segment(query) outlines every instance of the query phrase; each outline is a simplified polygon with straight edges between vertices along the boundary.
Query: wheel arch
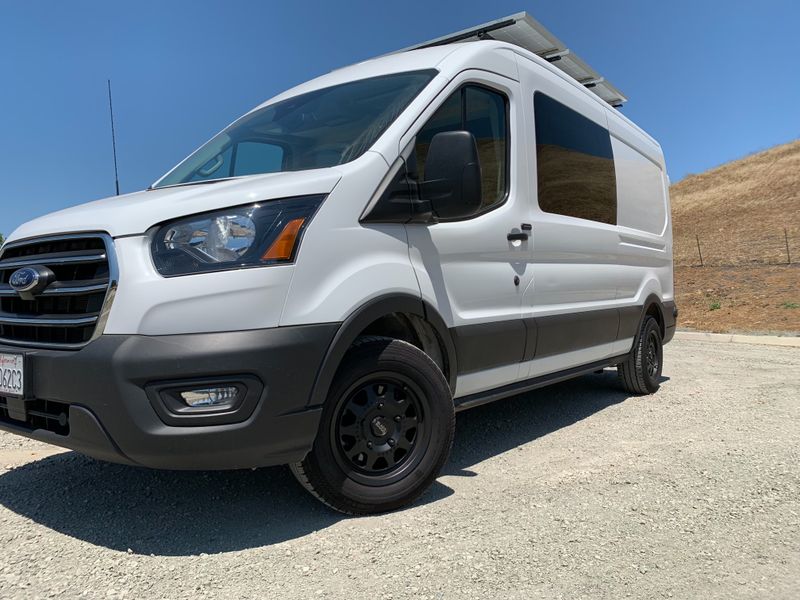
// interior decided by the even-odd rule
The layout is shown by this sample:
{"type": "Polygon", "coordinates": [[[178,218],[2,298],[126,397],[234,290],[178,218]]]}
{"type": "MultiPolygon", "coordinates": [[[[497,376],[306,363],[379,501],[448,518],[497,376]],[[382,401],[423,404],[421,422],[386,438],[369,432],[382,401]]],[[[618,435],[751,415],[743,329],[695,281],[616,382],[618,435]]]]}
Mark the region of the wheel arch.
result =
{"type": "MultiPolygon", "coordinates": [[[[443,319],[435,309],[419,297],[408,294],[392,294],[378,297],[367,302],[352,312],[343,322],[329,346],[314,383],[309,401],[309,406],[318,406],[324,403],[332,381],[345,355],[353,343],[360,335],[370,333],[370,327],[399,315],[409,319],[411,327],[420,335],[419,327],[427,327],[434,334],[441,353],[443,372],[448,382],[451,392],[455,392],[457,369],[455,344],[443,319]]],[[[406,339],[402,336],[390,336],[399,339],[406,339]]]]}
{"type": "Polygon", "coordinates": [[[664,308],[662,301],[656,294],[650,294],[646,299],[644,303],[642,312],[637,330],[637,336],[646,317],[649,316],[653,316],[658,323],[662,338],[663,339],[666,334],[666,324],[664,308]]]}

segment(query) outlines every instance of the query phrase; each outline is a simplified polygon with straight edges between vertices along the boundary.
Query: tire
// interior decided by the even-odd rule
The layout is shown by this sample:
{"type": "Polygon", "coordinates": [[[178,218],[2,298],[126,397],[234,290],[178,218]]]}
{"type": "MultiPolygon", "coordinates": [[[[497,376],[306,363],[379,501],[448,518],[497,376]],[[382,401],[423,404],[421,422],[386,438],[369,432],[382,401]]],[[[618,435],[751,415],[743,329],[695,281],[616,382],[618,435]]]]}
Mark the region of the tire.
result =
{"type": "Polygon", "coordinates": [[[623,387],[629,393],[641,395],[654,393],[659,389],[663,363],[663,344],[660,328],[657,321],[651,316],[646,316],[641,326],[633,347],[626,360],[617,366],[618,374],[623,387]]]}
{"type": "Polygon", "coordinates": [[[359,338],[347,353],[333,381],[323,409],[319,431],[311,451],[302,461],[289,465],[301,485],[334,510],[353,515],[374,514],[393,510],[412,503],[430,487],[449,457],[454,435],[454,407],[450,390],[444,375],[430,357],[410,343],[389,338],[371,336],[359,338]]]}

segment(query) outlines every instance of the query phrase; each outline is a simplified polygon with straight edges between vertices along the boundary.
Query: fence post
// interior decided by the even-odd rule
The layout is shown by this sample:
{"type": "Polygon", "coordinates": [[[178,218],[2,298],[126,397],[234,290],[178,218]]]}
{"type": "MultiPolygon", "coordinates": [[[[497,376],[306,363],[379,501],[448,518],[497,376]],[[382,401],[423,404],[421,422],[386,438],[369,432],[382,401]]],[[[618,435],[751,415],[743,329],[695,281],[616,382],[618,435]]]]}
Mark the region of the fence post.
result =
{"type": "Polygon", "coordinates": [[[785,243],[787,255],[787,259],[788,263],[786,264],[791,264],[791,258],[788,240],[788,235],[787,230],[788,229],[784,228],[784,233],[785,243]]]}
{"type": "Polygon", "coordinates": [[[701,266],[702,268],[704,265],[704,263],[702,254],[700,246],[699,237],[700,236],[696,235],[696,239],[698,252],[700,260],[701,266]]]}

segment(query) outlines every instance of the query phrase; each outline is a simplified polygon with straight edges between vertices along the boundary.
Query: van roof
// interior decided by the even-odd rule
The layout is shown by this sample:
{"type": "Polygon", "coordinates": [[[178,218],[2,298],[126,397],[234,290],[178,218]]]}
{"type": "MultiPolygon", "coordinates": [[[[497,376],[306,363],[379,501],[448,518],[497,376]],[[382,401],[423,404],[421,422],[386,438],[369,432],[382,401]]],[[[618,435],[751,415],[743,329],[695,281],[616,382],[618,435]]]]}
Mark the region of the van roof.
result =
{"type": "Polygon", "coordinates": [[[549,62],[584,86],[610,105],[619,108],[627,99],[620,90],[613,85],[567,48],[566,45],[526,12],[521,12],[396,51],[400,53],[427,48],[439,47],[457,43],[484,40],[495,40],[509,43],[527,50],[549,62]]]}

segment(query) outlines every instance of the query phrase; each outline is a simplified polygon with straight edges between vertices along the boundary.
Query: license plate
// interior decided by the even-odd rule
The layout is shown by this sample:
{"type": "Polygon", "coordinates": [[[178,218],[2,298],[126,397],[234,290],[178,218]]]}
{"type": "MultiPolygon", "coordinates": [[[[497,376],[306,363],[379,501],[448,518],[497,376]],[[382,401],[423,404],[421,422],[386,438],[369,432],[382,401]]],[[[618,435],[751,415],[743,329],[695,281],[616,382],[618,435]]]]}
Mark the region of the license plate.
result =
{"type": "Polygon", "coordinates": [[[23,397],[25,392],[24,387],[25,376],[24,369],[24,356],[19,354],[10,354],[0,353],[0,395],[23,397]]]}

